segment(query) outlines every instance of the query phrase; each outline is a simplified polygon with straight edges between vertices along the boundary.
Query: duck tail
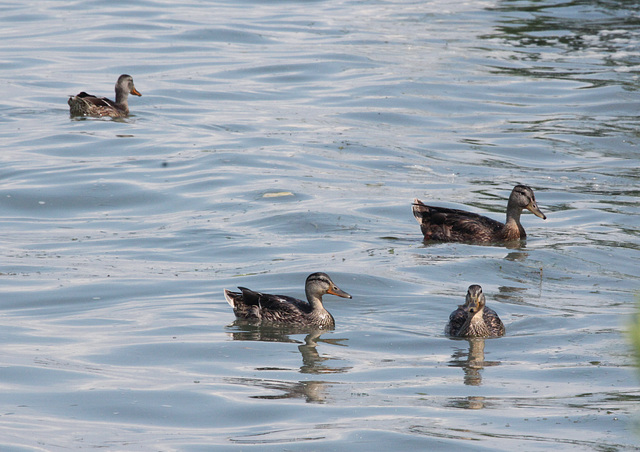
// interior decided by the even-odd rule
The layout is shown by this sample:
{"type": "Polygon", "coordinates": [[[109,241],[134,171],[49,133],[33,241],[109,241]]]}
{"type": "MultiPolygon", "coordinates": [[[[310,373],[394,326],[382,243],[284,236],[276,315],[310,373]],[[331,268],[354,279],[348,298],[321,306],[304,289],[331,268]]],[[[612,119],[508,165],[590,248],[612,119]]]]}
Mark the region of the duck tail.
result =
{"type": "Polygon", "coordinates": [[[420,199],[415,198],[412,204],[412,212],[418,223],[422,224],[423,222],[424,212],[428,212],[429,208],[419,200],[420,199]]]}
{"type": "Polygon", "coordinates": [[[233,296],[233,292],[227,289],[224,289],[224,294],[225,298],[229,305],[233,308],[235,308],[235,300],[233,296]]]}

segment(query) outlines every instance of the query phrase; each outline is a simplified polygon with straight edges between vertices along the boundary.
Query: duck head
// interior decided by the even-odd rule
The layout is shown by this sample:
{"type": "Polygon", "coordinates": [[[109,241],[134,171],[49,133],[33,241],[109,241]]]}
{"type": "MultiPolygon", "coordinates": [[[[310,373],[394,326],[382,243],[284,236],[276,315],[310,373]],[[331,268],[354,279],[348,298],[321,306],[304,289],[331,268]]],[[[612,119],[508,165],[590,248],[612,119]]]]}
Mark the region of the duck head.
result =
{"type": "Polygon", "coordinates": [[[305,286],[306,293],[309,300],[317,298],[321,299],[323,295],[328,294],[350,299],[352,298],[352,296],[339,288],[326,273],[318,272],[308,276],[305,286]]]}
{"type": "Polygon", "coordinates": [[[137,96],[141,96],[141,93],[137,91],[134,85],[133,79],[130,75],[126,74],[122,74],[118,79],[115,86],[116,98],[116,103],[120,103],[123,99],[127,99],[129,94],[132,94],[137,96]]]}
{"type": "Polygon", "coordinates": [[[538,207],[533,190],[529,187],[524,185],[516,185],[513,189],[508,202],[508,205],[517,205],[521,209],[526,209],[546,221],[546,216],[542,213],[538,207]]]}
{"type": "Polygon", "coordinates": [[[486,304],[486,300],[480,285],[476,284],[469,286],[466,296],[465,303],[462,308],[468,313],[469,317],[473,317],[482,312],[486,304]]]}

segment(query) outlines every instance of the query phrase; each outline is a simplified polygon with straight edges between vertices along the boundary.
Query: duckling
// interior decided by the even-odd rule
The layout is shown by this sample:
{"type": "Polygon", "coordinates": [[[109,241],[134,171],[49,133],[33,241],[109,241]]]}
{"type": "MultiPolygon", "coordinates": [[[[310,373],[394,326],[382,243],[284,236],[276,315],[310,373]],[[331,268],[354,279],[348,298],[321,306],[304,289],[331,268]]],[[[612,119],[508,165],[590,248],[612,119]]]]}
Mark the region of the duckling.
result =
{"type": "Polygon", "coordinates": [[[106,116],[116,118],[125,117],[129,114],[128,99],[129,94],[141,96],[135,87],[131,76],[123,73],[118,79],[115,86],[115,91],[116,95],[115,102],[106,98],[102,98],[82,92],[69,98],[68,103],[70,107],[70,114],[73,116],[90,116],[101,117],[106,116]]]}
{"type": "Polygon", "coordinates": [[[306,278],[305,289],[307,302],[289,296],[265,294],[242,287],[238,287],[241,292],[233,292],[224,288],[225,298],[234,311],[236,318],[268,323],[313,326],[320,328],[333,328],[335,324],[334,317],[323,307],[322,298],[323,294],[330,294],[349,299],[353,297],[336,286],[326,273],[318,272],[310,275],[306,278]]]}
{"type": "Polygon", "coordinates": [[[530,187],[523,185],[516,185],[512,191],[507,204],[506,222],[505,224],[484,216],[462,210],[428,206],[424,204],[419,200],[415,198],[412,209],[415,217],[420,225],[425,240],[429,240],[449,242],[474,242],[478,243],[511,241],[526,238],[526,233],[520,222],[520,217],[523,209],[527,209],[545,221],[546,217],[538,208],[533,191],[530,187]]]}
{"type": "Polygon", "coordinates": [[[449,318],[449,322],[445,328],[445,334],[457,337],[478,337],[491,338],[503,336],[505,333],[505,327],[496,312],[486,306],[486,301],[481,286],[476,284],[469,286],[464,305],[459,306],[458,309],[452,312],[449,318]]]}

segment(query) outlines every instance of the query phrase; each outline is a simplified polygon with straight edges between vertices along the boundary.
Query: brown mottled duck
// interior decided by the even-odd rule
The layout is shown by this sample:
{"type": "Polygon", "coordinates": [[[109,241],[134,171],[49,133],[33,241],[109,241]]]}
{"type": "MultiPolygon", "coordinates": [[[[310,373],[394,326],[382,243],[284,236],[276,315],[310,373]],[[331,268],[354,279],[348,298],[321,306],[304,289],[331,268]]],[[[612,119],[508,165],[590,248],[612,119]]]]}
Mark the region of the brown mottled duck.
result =
{"type": "Polygon", "coordinates": [[[116,95],[115,102],[107,98],[102,98],[82,92],[69,98],[68,103],[70,107],[70,114],[73,116],[87,116],[102,117],[106,116],[116,118],[126,117],[129,113],[128,100],[129,93],[140,97],[141,95],[134,86],[133,79],[130,75],[124,74],[118,78],[115,87],[115,91],[116,95]]]}
{"type": "Polygon", "coordinates": [[[237,318],[263,323],[283,324],[307,326],[322,328],[333,328],[335,324],[334,317],[323,307],[322,296],[326,294],[330,294],[345,298],[353,298],[349,294],[337,287],[326,273],[317,272],[310,275],[306,278],[305,291],[308,302],[287,296],[266,294],[253,291],[243,287],[239,287],[241,292],[235,292],[225,289],[224,294],[227,301],[232,307],[237,318]]]}
{"type": "Polygon", "coordinates": [[[464,305],[459,306],[458,309],[452,312],[449,318],[449,322],[445,328],[445,334],[457,337],[478,337],[491,338],[503,336],[505,333],[505,327],[496,312],[486,306],[486,301],[480,285],[469,286],[464,305]]]}
{"type": "Polygon", "coordinates": [[[512,191],[507,204],[506,223],[502,223],[487,217],[466,211],[426,205],[416,198],[412,207],[413,213],[421,227],[425,240],[452,242],[501,242],[522,239],[526,237],[526,233],[520,222],[520,217],[524,208],[546,221],[546,217],[538,208],[533,191],[530,187],[523,185],[516,185],[512,191]]]}

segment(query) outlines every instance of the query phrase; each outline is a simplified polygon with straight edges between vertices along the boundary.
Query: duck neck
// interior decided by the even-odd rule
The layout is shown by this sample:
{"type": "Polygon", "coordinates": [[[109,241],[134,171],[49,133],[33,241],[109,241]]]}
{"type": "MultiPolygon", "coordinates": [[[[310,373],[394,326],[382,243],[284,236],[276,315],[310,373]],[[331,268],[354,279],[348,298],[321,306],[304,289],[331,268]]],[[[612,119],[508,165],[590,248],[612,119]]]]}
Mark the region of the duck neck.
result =
{"type": "Polygon", "coordinates": [[[305,291],[307,299],[312,309],[312,311],[324,311],[325,309],[322,302],[322,297],[317,295],[315,292],[313,292],[307,288],[306,287],[305,291]]]}
{"type": "Polygon", "coordinates": [[[120,106],[121,106],[128,110],[128,93],[122,90],[116,90],[116,96],[115,103],[120,106]]]}
{"type": "Polygon", "coordinates": [[[505,239],[515,239],[527,237],[523,227],[520,222],[522,210],[519,206],[509,205],[507,208],[506,220],[505,225],[505,239]]]}

